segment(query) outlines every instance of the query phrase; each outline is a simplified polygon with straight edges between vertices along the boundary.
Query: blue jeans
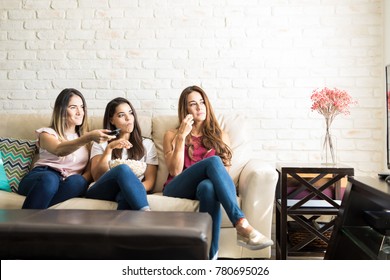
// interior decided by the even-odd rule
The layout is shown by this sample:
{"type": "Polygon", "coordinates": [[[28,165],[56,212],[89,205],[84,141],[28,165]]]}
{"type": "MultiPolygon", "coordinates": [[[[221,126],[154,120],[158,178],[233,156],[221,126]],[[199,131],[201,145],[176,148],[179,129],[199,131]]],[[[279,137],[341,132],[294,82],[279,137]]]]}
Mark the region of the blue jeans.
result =
{"type": "Polygon", "coordinates": [[[47,166],[38,166],[31,170],[21,181],[18,188],[18,193],[27,197],[26,198],[22,207],[24,209],[45,209],[51,206],[71,198],[83,196],[88,186],[88,183],[84,177],[78,174],[69,176],[65,180],[59,172],[47,166]]]}
{"type": "Polygon", "coordinates": [[[95,199],[115,201],[118,202],[118,210],[144,210],[149,208],[146,191],[142,183],[139,179],[127,165],[121,164],[111,169],[101,177],[87,190],[86,197],[95,199]]]}
{"type": "Polygon", "coordinates": [[[212,233],[212,240],[209,257],[212,258],[218,252],[218,248],[221,220],[221,210],[220,205],[221,203],[234,226],[239,219],[245,217],[237,203],[235,185],[223,164],[219,156],[213,156],[202,160],[186,169],[180,174],[172,179],[165,187],[163,193],[166,196],[199,200],[199,211],[210,213],[213,222],[212,233]]]}

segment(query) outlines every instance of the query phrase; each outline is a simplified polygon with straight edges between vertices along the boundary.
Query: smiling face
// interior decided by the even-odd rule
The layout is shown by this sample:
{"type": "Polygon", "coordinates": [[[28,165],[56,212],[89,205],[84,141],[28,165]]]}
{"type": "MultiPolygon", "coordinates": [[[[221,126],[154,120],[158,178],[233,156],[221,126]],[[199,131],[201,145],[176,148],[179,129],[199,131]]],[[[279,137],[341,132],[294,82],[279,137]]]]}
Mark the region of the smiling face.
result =
{"type": "Polygon", "coordinates": [[[85,115],[84,109],[84,105],[83,101],[79,96],[75,95],[74,95],[70,97],[68,105],[66,110],[67,114],[67,127],[70,128],[74,128],[74,127],[82,125],[84,118],[84,113],[85,115]]]}
{"type": "Polygon", "coordinates": [[[133,132],[134,128],[134,122],[135,118],[133,114],[133,112],[130,106],[126,103],[121,103],[115,108],[115,112],[110,121],[112,125],[113,125],[117,128],[121,129],[121,134],[125,133],[129,133],[133,132]]]}
{"type": "Polygon", "coordinates": [[[196,91],[192,91],[189,95],[188,93],[187,102],[187,113],[192,114],[195,122],[201,122],[205,120],[207,116],[205,101],[200,93],[196,91]]]}

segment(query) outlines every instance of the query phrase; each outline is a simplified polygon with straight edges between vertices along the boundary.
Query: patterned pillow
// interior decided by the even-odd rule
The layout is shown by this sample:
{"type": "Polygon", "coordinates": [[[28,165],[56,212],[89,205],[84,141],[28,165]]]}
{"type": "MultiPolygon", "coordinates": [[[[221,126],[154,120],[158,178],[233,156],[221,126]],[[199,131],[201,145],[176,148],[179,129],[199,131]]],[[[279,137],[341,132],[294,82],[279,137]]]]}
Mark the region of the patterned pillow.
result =
{"type": "Polygon", "coordinates": [[[10,138],[0,138],[0,152],[1,152],[4,165],[5,172],[9,180],[9,184],[14,192],[17,192],[18,186],[21,179],[28,173],[35,153],[36,147],[36,141],[32,140],[26,140],[10,138]]]}

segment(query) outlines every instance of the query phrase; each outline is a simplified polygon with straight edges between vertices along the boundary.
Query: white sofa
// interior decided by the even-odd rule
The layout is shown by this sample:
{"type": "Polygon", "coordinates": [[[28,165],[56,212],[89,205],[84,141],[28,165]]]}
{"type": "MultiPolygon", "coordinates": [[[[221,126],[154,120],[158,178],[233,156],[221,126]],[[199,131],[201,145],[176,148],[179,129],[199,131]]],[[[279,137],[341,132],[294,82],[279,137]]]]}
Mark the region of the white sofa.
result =
{"type": "MultiPolygon", "coordinates": [[[[230,173],[236,184],[238,191],[238,202],[250,223],[265,235],[271,237],[271,232],[275,190],[278,178],[278,174],[273,165],[264,163],[261,159],[252,158],[250,138],[245,127],[245,118],[237,115],[220,115],[218,118],[222,127],[230,136],[233,153],[232,167],[230,173]]],[[[157,181],[153,193],[148,195],[148,200],[153,211],[198,211],[198,201],[166,197],[161,194],[163,184],[167,177],[167,169],[165,165],[162,149],[162,142],[165,131],[177,125],[177,116],[164,115],[151,117],[147,116],[139,116],[139,120],[142,130],[142,134],[153,139],[158,151],[159,163],[157,181]]],[[[34,129],[49,125],[50,115],[40,115],[30,114],[18,115],[0,113],[0,138],[35,139],[34,129]]],[[[221,230],[219,258],[271,258],[271,248],[267,248],[257,251],[251,251],[236,245],[236,232],[226,215],[224,210],[221,230]]],[[[81,198],[74,198],[53,206],[52,209],[116,209],[116,202],[81,198]]],[[[0,209],[20,209],[25,197],[14,193],[0,191],[0,209]]],[[[102,116],[92,116],[90,119],[91,129],[101,128],[102,116]]]]}

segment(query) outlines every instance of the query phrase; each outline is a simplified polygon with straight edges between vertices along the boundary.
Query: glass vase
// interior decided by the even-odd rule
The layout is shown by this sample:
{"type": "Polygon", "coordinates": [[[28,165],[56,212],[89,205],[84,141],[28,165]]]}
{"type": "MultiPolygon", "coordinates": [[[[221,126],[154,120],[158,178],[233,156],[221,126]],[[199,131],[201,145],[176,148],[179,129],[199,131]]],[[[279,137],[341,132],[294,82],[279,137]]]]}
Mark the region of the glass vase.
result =
{"type": "Polygon", "coordinates": [[[321,141],[322,145],[321,160],[321,164],[329,166],[336,165],[337,162],[336,157],[336,138],[331,134],[329,130],[328,129],[323,137],[322,137],[321,141]]]}

